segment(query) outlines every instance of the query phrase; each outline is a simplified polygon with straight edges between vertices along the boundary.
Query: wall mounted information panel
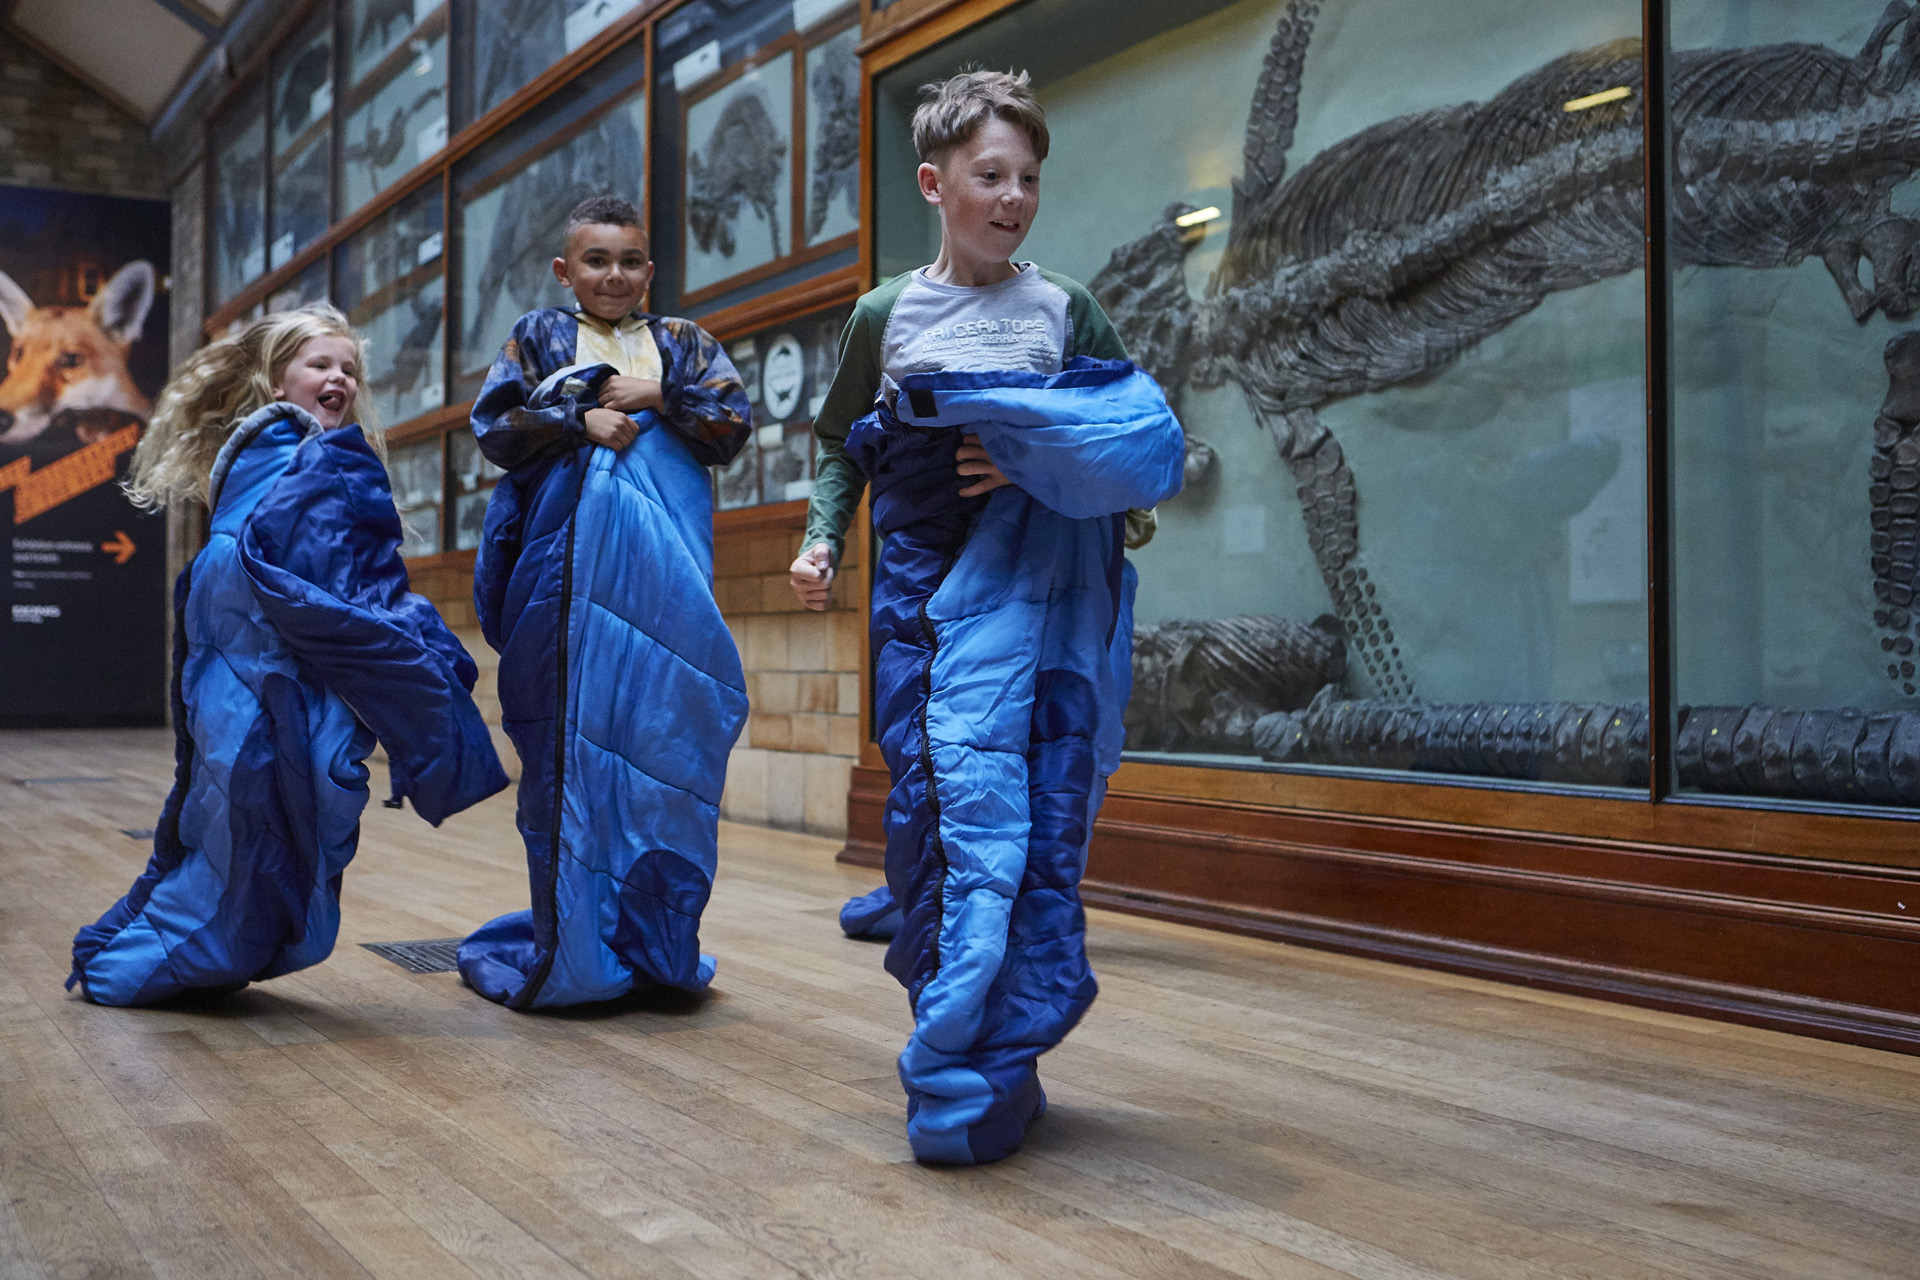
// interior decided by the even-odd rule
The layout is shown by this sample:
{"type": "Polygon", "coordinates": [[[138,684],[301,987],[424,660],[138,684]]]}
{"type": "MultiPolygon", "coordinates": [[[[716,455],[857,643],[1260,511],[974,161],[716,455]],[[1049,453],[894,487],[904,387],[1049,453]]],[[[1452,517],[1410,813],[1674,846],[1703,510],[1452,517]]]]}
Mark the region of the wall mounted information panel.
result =
{"type": "Polygon", "coordinates": [[[754,436],[729,466],[716,470],[716,508],[722,510],[807,499],[813,492],[815,442],[811,427],[837,366],[838,343],[851,309],[841,305],[732,338],[724,345],[740,373],[753,408],[754,436]]]}
{"type": "Polygon", "coordinates": [[[217,304],[231,299],[266,271],[267,196],[265,179],[266,169],[267,129],[265,93],[257,82],[239,95],[215,123],[210,134],[208,239],[209,295],[217,304]]]}
{"type": "Polygon", "coordinates": [[[271,56],[269,80],[272,108],[272,188],[267,270],[277,270],[325,232],[330,220],[330,191],[333,52],[330,17],[323,5],[271,56]]]}
{"type": "Polygon", "coordinates": [[[447,80],[448,15],[446,3],[431,6],[424,0],[350,0],[341,7],[348,73],[340,151],[340,216],[351,214],[406,173],[444,149],[449,135],[447,80]]]}

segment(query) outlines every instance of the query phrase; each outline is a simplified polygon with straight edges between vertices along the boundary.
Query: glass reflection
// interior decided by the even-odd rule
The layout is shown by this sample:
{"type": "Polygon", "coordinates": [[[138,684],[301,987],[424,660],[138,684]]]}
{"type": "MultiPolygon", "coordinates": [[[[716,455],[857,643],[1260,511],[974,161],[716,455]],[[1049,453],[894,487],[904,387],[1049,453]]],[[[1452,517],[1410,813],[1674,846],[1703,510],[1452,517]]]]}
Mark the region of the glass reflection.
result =
{"type": "Polygon", "coordinates": [[[266,122],[264,95],[258,88],[244,97],[214,126],[210,253],[212,258],[212,280],[216,303],[225,302],[266,271],[266,122]]]}
{"type": "Polygon", "coordinates": [[[330,132],[332,95],[330,27],[324,10],[274,55],[272,76],[273,156],[272,226],[269,238],[269,269],[278,269],[325,231],[328,224],[330,132]]]}
{"type": "Polygon", "coordinates": [[[469,430],[456,429],[448,436],[453,502],[453,550],[475,549],[481,544],[486,510],[494,485],[505,471],[491,463],[480,452],[477,441],[469,430]]]}
{"type": "Polygon", "coordinates": [[[566,54],[572,52],[637,5],[638,0],[500,0],[479,0],[474,13],[474,109],[476,117],[492,110],[566,54]]]}
{"type": "Polygon", "coordinates": [[[369,346],[368,363],[362,394],[369,397],[382,425],[391,426],[444,406],[442,315],[444,295],[442,267],[441,187],[436,184],[422,189],[385,213],[340,248],[335,277],[340,303],[369,346]]]}
{"type": "Polygon", "coordinates": [[[435,554],[441,550],[441,518],[443,487],[442,436],[435,437],[389,449],[388,464],[395,504],[401,518],[403,531],[402,556],[407,557],[435,554]]]}
{"type": "Polygon", "coordinates": [[[341,147],[341,216],[350,214],[411,169],[443,149],[448,138],[447,69],[447,9],[444,3],[429,9],[422,3],[417,21],[415,0],[353,0],[349,7],[351,81],[341,147]]]}
{"type": "Polygon", "coordinates": [[[266,310],[272,312],[290,310],[309,303],[326,300],[328,296],[327,258],[323,255],[270,295],[266,301],[266,310]]]}
{"type": "Polygon", "coordinates": [[[931,261],[938,231],[917,191],[908,125],[918,86],[969,65],[1030,67],[1053,134],[1042,211],[1020,254],[1090,285],[1138,360],[1166,385],[1189,433],[1186,491],[1160,508],[1157,537],[1133,556],[1141,577],[1128,748],[1191,763],[1363,767],[1635,787],[1647,777],[1640,33],[1641,6],[1628,0],[1542,6],[1519,0],[1329,0],[1324,4],[1036,0],[887,74],[878,85],[875,188],[878,272],[883,278],[931,261]],[[1576,111],[1566,104],[1620,86],[1628,92],[1576,111]]]}
{"type": "Polygon", "coordinates": [[[1920,495],[1920,355],[1911,318],[1920,290],[1910,256],[1920,234],[1913,148],[1882,149],[1873,140],[1905,115],[1913,84],[1914,19],[1873,0],[1807,6],[1782,0],[1679,0],[1671,9],[1675,153],[1692,164],[1671,205],[1672,283],[1675,767],[1682,788],[1869,805],[1920,806],[1920,676],[1915,666],[1920,495]],[[1788,132],[1819,164],[1783,169],[1752,149],[1788,132]],[[1697,141],[1718,135],[1745,140],[1715,151],[1697,141]]]}
{"type": "Polygon", "coordinates": [[[591,194],[619,194],[640,203],[645,161],[646,95],[637,94],[615,106],[558,147],[497,184],[463,200],[460,204],[462,331],[458,345],[461,397],[472,394],[520,315],[542,306],[572,305],[571,296],[554,280],[550,264],[563,241],[566,216],[579,199],[591,194]]]}

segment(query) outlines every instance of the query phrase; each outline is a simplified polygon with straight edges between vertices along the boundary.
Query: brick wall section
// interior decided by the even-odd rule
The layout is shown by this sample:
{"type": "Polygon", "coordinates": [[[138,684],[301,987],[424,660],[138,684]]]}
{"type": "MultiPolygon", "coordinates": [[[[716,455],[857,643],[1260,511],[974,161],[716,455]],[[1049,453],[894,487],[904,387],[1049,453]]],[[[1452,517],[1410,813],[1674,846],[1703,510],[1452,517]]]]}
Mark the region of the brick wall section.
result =
{"type": "Polygon", "coordinates": [[[126,113],[7,33],[0,31],[0,183],[132,197],[165,198],[170,194],[160,161],[141,125],[126,113]]]}
{"type": "Polygon", "coordinates": [[[834,836],[846,834],[846,792],[860,743],[860,666],[867,635],[865,611],[852,606],[859,551],[851,546],[827,613],[802,610],[788,585],[787,568],[800,549],[799,529],[729,534],[716,541],[715,591],[742,657],[751,709],[748,726],[732,755],[722,813],[731,820],[834,836]]]}

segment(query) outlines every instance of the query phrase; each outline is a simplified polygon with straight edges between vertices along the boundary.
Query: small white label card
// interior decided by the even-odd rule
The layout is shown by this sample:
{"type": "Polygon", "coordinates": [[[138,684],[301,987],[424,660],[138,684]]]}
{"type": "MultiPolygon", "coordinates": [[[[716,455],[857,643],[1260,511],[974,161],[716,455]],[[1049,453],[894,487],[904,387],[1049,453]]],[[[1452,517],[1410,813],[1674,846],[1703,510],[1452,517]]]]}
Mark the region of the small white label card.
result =
{"type": "Polygon", "coordinates": [[[762,449],[781,448],[784,441],[784,426],[778,423],[759,427],[757,434],[757,442],[762,449]]]}
{"type": "Polygon", "coordinates": [[[815,481],[811,479],[801,479],[785,482],[784,487],[784,500],[791,501],[810,498],[814,489],[815,481]]]}
{"type": "Polygon", "coordinates": [[[448,138],[448,119],[443,113],[415,135],[415,145],[418,158],[424,161],[445,148],[448,138]]]}
{"type": "Polygon", "coordinates": [[[295,250],[295,238],[293,232],[287,232],[274,241],[269,255],[271,266],[276,269],[292,258],[295,250]]]}
{"type": "Polygon", "coordinates": [[[421,240],[418,245],[417,252],[417,263],[423,265],[440,256],[443,250],[443,232],[435,231],[421,240]]]}
{"type": "Polygon", "coordinates": [[[445,403],[445,395],[444,384],[436,382],[421,389],[420,396],[420,405],[423,410],[428,410],[443,407],[445,403]]]}
{"type": "Polygon", "coordinates": [[[720,45],[717,41],[711,41],[676,61],[673,68],[673,79],[676,92],[683,93],[689,88],[720,70],[720,45]]]}

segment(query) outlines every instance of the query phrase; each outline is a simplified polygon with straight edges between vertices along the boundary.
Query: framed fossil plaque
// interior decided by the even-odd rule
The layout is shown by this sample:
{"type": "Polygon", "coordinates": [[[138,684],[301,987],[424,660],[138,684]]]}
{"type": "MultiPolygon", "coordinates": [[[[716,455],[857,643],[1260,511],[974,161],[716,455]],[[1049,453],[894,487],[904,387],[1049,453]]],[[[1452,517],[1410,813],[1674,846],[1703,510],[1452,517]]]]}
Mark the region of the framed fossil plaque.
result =
{"type": "Polygon", "coordinates": [[[793,254],[794,188],[793,151],[796,89],[795,50],[791,41],[781,41],[687,101],[683,131],[683,303],[711,293],[716,285],[780,262],[793,254]]]}

